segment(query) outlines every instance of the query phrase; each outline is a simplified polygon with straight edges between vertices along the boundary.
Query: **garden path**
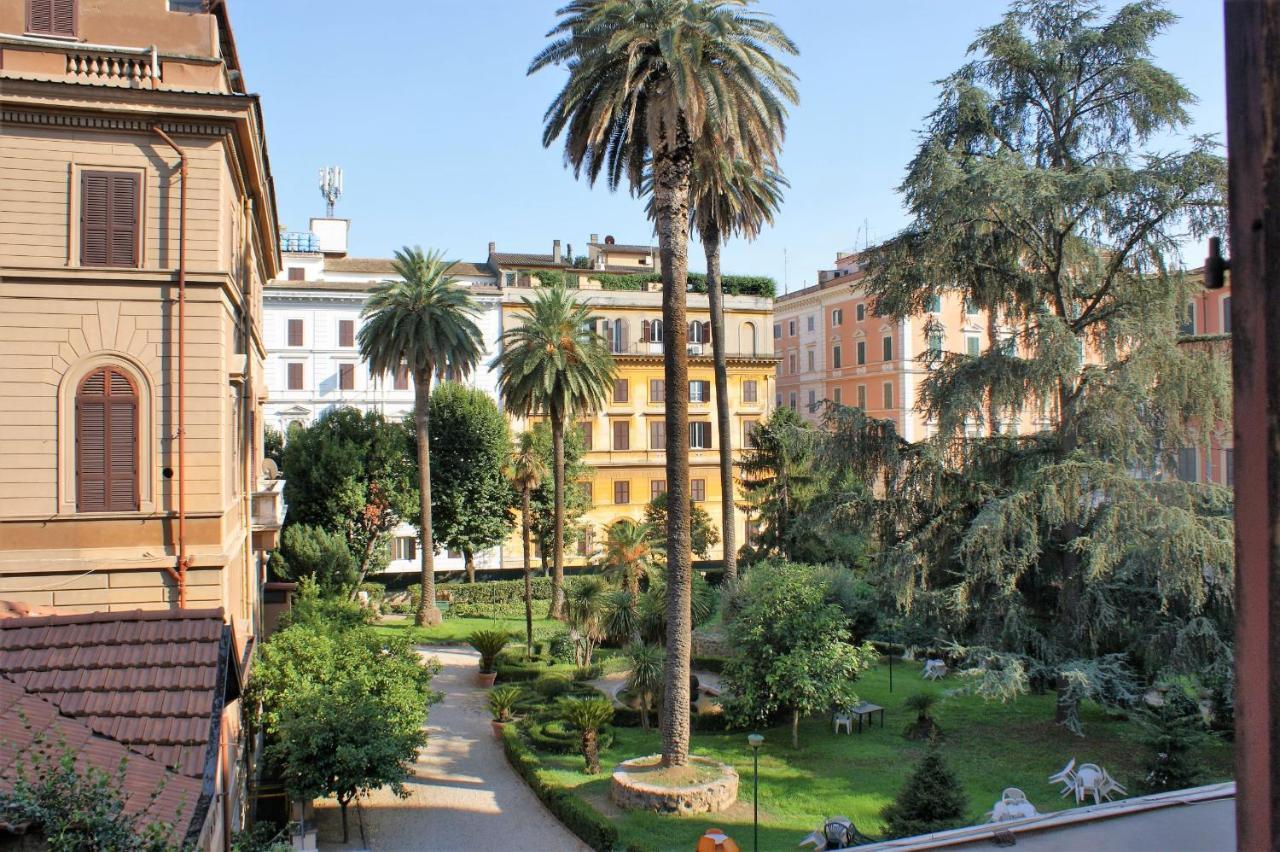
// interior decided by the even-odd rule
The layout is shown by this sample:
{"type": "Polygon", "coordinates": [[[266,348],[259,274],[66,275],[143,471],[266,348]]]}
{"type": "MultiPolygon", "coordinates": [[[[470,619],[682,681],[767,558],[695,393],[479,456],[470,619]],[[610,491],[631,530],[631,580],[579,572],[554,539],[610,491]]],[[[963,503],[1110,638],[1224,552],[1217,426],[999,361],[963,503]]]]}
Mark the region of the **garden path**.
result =
{"type": "Polygon", "coordinates": [[[530,852],[590,852],[586,847],[545,809],[506,760],[500,741],[492,733],[486,691],[474,685],[479,655],[459,648],[422,648],[419,653],[439,660],[443,668],[432,684],[445,695],[442,702],[431,707],[428,726],[429,740],[408,783],[409,799],[399,799],[385,787],[369,796],[349,815],[351,842],[342,845],[339,810],[332,800],[320,803],[317,810],[320,850],[368,849],[383,852],[425,850],[439,852],[521,849],[530,852]]]}

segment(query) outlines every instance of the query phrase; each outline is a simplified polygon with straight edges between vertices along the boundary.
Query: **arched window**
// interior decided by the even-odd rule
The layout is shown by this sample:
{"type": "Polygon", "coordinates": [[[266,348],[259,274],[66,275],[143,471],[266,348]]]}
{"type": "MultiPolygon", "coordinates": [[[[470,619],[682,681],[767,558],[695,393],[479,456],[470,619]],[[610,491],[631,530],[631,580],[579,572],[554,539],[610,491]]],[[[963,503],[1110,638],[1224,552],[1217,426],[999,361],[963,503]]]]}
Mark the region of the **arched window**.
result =
{"type": "Polygon", "coordinates": [[[138,466],[139,449],[138,398],[137,388],[132,378],[117,367],[103,367],[91,373],[81,382],[76,395],[76,510],[86,512],[137,511],[139,507],[138,466]]]}
{"type": "Polygon", "coordinates": [[[757,344],[756,329],[754,323],[750,322],[744,322],[740,328],[740,334],[741,338],[740,343],[742,354],[753,356],[758,355],[757,344]]]}
{"type": "Polygon", "coordinates": [[[662,343],[663,341],[663,321],[660,319],[655,319],[651,321],[651,342],[662,343]]]}

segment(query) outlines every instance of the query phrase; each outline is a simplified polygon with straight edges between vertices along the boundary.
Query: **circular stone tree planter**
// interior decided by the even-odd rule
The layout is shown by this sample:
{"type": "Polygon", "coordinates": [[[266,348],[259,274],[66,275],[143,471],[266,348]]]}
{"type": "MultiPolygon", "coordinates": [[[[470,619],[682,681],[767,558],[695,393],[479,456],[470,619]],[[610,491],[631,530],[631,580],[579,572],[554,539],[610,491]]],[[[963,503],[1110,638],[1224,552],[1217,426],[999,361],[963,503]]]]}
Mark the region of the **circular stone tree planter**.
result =
{"type": "Polygon", "coordinates": [[[675,814],[718,813],[737,801],[739,774],[730,766],[700,756],[690,756],[688,768],[680,771],[689,780],[673,783],[668,772],[660,768],[660,754],[622,761],[613,771],[611,785],[611,799],[621,808],[675,814]]]}

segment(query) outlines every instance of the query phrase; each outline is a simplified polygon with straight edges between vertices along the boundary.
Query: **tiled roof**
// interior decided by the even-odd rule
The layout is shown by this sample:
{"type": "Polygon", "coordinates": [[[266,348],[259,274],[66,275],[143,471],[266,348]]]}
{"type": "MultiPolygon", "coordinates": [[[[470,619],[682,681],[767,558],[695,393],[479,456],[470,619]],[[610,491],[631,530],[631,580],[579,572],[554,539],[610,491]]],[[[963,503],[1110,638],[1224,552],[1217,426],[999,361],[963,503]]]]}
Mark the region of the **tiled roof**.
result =
{"type": "Polygon", "coordinates": [[[658,250],[656,245],[617,244],[603,243],[590,243],[589,246],[599,248],[607,252],[632,253],[656,254],[658,250]]]}
{"type": "Polygon", "coordinates": [[[565,267],[569,265],[565,260],[555,261],[552,255],[548,254],[504,253],[495,252],[489,255],[489,264],[506,267],[538,266],[549,267],[565,267]]]}
{"type": "MultiPolygon", "coordinates": [[[[347,274],[366,274],[391,276],[396,275],[392,258],[359,258],[346,257],[325,259],[324,272],[347,274]]],[[[479,263],[456,261],[448,271],[455,276],[492,276],[495,272],[485,263],[479,263]]]]}
{"type": "Polygon", "coordinates": [[[64,748],[75,754],[78,764],[91,766],[107,774],[114,782],[119,776],[121,762],[125,761],[121,793],[126,797],[125,813],[143,813],[147,819],[175,826],[173,840],[180,842],[198,834],[209,805],[209,798],[203,795],[203,780],[174,773],[159,763],[111,739],[95,734],[85,722],[60,713],[53,702],[20,687],[7,672],[0,675],[0,788],[9,788],[18,775],[19,760],[29,768],[34,749],[44,746],[50,758],[56,760],[64,748]]]}
{"type": "Polygon", "coordinates": [[[204,775],[213,715],[220,710],[227,671],[230,642],[220,609],[115,612],[0,619],[0,671],[27,693],[48,701],[63,714],[82,723],[95,733],[115,741],[189,777],[199,779],[204,775]]]}

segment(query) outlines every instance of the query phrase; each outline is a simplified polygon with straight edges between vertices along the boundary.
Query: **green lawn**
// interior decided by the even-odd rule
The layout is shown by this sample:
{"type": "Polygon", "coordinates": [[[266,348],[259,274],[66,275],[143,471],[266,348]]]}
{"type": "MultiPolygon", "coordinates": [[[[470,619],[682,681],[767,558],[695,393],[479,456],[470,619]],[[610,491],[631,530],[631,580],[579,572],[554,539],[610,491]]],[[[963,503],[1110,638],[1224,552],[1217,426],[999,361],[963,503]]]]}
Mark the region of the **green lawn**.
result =
{"type": "MultiPolygon", "coordinates": [[[[801,724],[801,749],[791,749],[788,726],[764,731],[766,741],[760,752],[761,848],[794,848],[800,839],[830,815],[847,815],[866,833],[876,835],[882,829],[878,811],[895,795],[925,747],[900,735],[911,714],[900,706],[907,696],[920,691],[944,692],[956,683],[927,684],[918,676],[919,665],[895,665],[893,693],[888,691],[888,670],[883,666],[867,674],[859,683],[860,698],[886,707],[885,727],[848,735],[834,735],[826,721],[814,718],[801,724]]],[[[1089,706],[1084,713],[1086,737],[1080,738],[1053,724],[1054,696],[1027,696],[1005,706],[971,697],[944,698],[934,714],[946,735],[943,754],[967,791],[971,821],[980,822],[1006,786],[1021,787],[1041,812],[1071,807],[1074,800],[1064,799],[1045,780],[1071,758],[1103,765],[1133,794],[1138,794],[1146,755],[1134,725],[1089,706]]],[[[688,850],[709,825],[727,830],[745,849],[751,838],[752,765],[744,731],[730,734],[694,733],[692,752],[731,763],[741,775],[739,804],[728,813],[685,818],[616,810],[608,801],[609,772],[619,760],[659,751],[659,734],[621,727],[614,745],[602,754],[602,775],[584,776],[580,756],[540,756],[559,782],[574,789],[617,822],[623,841],[646,849],[688,850]]],[[[1207,768],[1204,784],[1230,778],[1231,752],[1228,744],[1215,742],[1200,755],[1207,768]]]]}
{"type": "MultiPolygon", "coordinates": [[[[411,616],[388,616],[374,629],[389,633],[401,633],[410,637],[415,644],[465,645],[469,636],[477,630],[498,629],[506,631],[514,636],[524,637],[526,625],[523,617],[478,618],[474,617],[446,617],[442,623],[433,627],[421,628],[415,627],[411,616]]],[[[535,616],[534,623],[535,638],[552,632],[563,623],[535,616]]]]}

